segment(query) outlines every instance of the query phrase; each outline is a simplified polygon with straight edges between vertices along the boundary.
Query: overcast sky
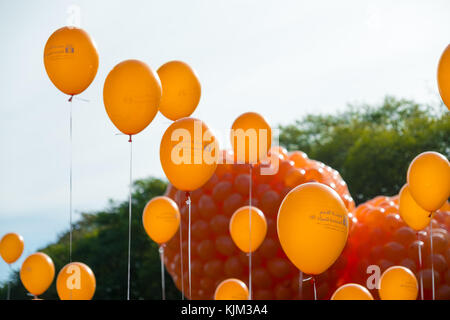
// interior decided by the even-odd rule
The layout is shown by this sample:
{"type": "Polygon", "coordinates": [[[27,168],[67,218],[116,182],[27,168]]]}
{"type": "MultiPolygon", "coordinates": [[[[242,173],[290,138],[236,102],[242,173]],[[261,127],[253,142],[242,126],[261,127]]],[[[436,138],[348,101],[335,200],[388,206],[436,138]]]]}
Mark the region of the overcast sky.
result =
{"type": "MultiPolygon", "coordinates": [[[[194,116],[203,120],[216,131],[223,143],[223,133],[241,112],[258,111],[273,125],[290,122],[307,113],[332,113],[344,108],[348,102],[379,103],[386,93],[427,102],[437,101],[436,70],[440,54],[450,41],[450,1],[260,1],[225,0],[153,1],[55,1],[1,0],[0,5],[0,36],[1,42],[0,65],[1,114],[0,121],[0,237],[7,232],[18,232],[25,237],[25,254],[13,267],[19,269],[22,258],[57,238],[57,234],[68,227],[69,173],[69,105],[66,96],[57,90],[47,77],[43,63],[43,48],[50,34],[67,23],[69,5],[78,5],[81,10],[81,25],[96,41],[100,58],[99,70],[94,82],[80,97],[89,101],[74,100],[74,135],[73,158],[75,219],[80,211],[93,211],[106,207],[108,199],[125,200],[127,196],[128,178],[129,145],[125,136],[120,136],[106,115],[102,100],[102,87],[107,74],[120,61],[131,58],[143,60],[156,70],[161,64],[174,59],[186,61],[197,70],[202,86],[202,97],[194,116]]],[[[146,129],[134,138],[134,178],[163,175],[159,159],[159,142],[170,122],[159,114],[146,129]]],[[[0,280],[4,280],[7,273],[6,263],[0,261],[0,280]]]]}

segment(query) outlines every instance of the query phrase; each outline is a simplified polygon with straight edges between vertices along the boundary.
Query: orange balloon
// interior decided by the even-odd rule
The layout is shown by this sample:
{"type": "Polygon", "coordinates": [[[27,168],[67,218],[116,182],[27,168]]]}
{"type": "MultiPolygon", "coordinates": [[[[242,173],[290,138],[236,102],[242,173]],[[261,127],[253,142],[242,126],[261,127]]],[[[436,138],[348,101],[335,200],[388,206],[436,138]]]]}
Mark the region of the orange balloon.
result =
{"type": "Polygon", "coordinates": [[[439,153],[431,151],[427,151],[420,154],[414,158],[409,167],[407,174],[407,181],[409,188],[409,190],[416,203],[426,210],[430,212],[438,210],[450,196],[450,164],[446,157],[439,153]]]}
{"type": "Polygon", "coordinates": [[[74,262],[66,265],[58,274],[56,286],[58,295],[61,300],[91,300],[94,295],[96,287],[96,281],[95,276],[91,269],[85,264],[78,262],[74,262]]]}
{"type": "Polygon", "coordinates": [[[272,146],[269,151],[269,153],[274,153],[280,156],[281,156],[282,159],[287,159],[288,155],[288,151],[284,147],[280,146],[272,146]]]}
{"type": "Polygon", "coordinates": [[[200,120],[193,118],[183,118],[171,124],[163,135],[160,146],[160,159],[162,167],[168,179],[177,189],[185,191],[192,191],[204,185],[211,177],[214,173],[217,166],[219,151],[219,146],[216,139],[205,123],[200,120]]]}
{"type": "Polygon", "coordinates": [[[167,118],[174,121],[185,117],[189,117],[194,111],[198,105],[201,95],[201,85],[195,71],[187,64],[181,61],[170,61],[161,66],[157,71],[162,85],[162,96],[159,108],[160,112],[167,118]]]}
{"type": "Polygon", "coordinates": [[[368,289],[361,285],[353,283],[350,283],[340,286],[334,293],[331,298],[331,300],[374,300],[372,295],[371,294],[368,290],[368,289]]]}
{"type": "Polygon", "coordinates": [[[309,161],[307,154],[301,151],[294,151],[288,155],[288,159],[294,162],[294,166],[297,168],[303,168],[307,166],[308,166],[308,159],[309,161]]]}
{"type": "Polygon", "coordinates": [[[44,54],[44,63],[47,74],[54,85],[62,92],[69,95],[75,95],[81,93],[91,84],[95,77],[98,69],[99,58],[95,43],[85,30],[75,27],[64,27],[55,31],[50,37],[45,45],[44,54]]]}
{"type": "Polygon", "coordinates": [[[161,85],[158,77],[152,69],[144,62],[137,60],[125,60],[114,67],[108,75],[105,81],[103,91],[103,99],[106,111],[113,124],[123,133],[127,135],[133,135],[138,133],[145,129],[153,120],[157,112],[161,97],[161,85]]]}
{"type": "Polygon", "coordinates": [[[257,250],[264,240],[267,232],[267,224],[265,216],[261,210],[253,206],[251,208],[247,205],[236,210],[230,219],[229,230],[233,241],[240,250],[246,253],[253,252],[257,250]],[[250,217],[251,219],[251,231],[250,228],[250,217]],[[249,215],[251,210],[251,216],[249,215]]]}
{"type": "Polygon", "coordinates": [[[450,43],[443,52],[438,65],[437,80],[439,92],[444,103],[450,111],[450,43]]]}
{"type": "Polygon", "coordinates": [[[29,293],[35,296],[43,294],[50,286],[53,281],[55,274],[55,268],[52,259],[47,255],[41,252],[37,252],[27,257],[23,263],[20,270],[20,278],[22,283],[29,293]]]}
{"type": "Polygon", "coordinates": [[[417,280],[415,276],[411,270],[402,266],[392,266],[385,271],[382,275],[380,279],[379,288],[379,295],[382,300],[416,300],[418,292],[418,284],[417,280]]]}
{"type": "Polygon", "coordinates": [[[23,251],[24,245],[24,241],[22,236],[16,233],[9,233],[4,235],[0,242],[0,254],[4,261],[9,264],[13,263],[20,258],[23,251]]]}
{"type": "Polygon", "coordinates": [[[399,211],[400,215],[407,225],[413,229],[419,231],[423,229],[429,225],[431,219],[430,212],[425,210],[416,203],[410,193],[409,188],[406,183],[402,188],[400,192],[399,211]]]}
{"type": "Polygon", "coordinates": [[[227,279],[221,282],[217,287],[214,296],[214,300],[249,300],[249,292],[247,287],[245,283],[241,280],[232,278],[233,279],[227,279]]]}
{"type": "Polygon", "coordinates": [[[143,218],[143,224],[146,232],[152,240],[159,244],[162,244],[167,242],[174,236],[178,229],[180,224],[180,213],[177,204],[170,198],[163,196],[158,196],[149,201],[144,209],[143,218]]]}
{"type": "Polygon", "coordinates": [[[230,133],[231,144],[233,148],[235,159],[238,163],[254,164],[266,159],[271,146],[272,135],[271,128],[262,116],[254,112],[248,112],[239,116],[232,125],[231,135],[230,133]]]}
{"type": "Polygon", "coordinates": [[[305,170],[302,169],[298,169],[294,167],[294,168],[289,169],[285,176],[283,180],[284,180],[285,185],[291,188],[293,188],[300,184],[304,183],[305,181],[305,170]]]}
{"type": "Polygon", "coordinates": [[[347,209],[338,193],[326,185],[320,183],[312,182],[300,185],[290,191],[281,203],[278,214],[277,227],[280,243],[287,256],[298,269],[307,274],[316,275],[326,271],[336,260],[343,250],[347,240],[349,225],[347,209]]]}

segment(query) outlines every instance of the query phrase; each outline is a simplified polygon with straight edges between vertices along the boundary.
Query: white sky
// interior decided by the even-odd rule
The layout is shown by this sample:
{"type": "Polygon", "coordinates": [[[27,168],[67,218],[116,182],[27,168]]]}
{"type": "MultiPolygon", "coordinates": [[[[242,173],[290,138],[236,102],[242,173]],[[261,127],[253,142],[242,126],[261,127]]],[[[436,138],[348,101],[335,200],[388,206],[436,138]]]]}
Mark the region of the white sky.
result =
{"type": "MultiPolygon", "coordinates": [[[[105,207],[109,198],[125,201],[128,187],[129,144],[126,137],[114,135],[118,132],[107,117],[102,100],[102,87],[107,74],[119,61],[132,58],[143,60],[156,70],[161,64],[174,59],[185,60],[197,70],[202,84],[202,98],[194,116],[203,120],[223,139],[223,133],[241,112],[258,111],[273,125],[290,122],[309,112],[334,112],[345,107],[348,102],[380,102],[386,93],[423,102],[437,101],[436,69],[439,56],[450,40],[450,1],[255,1],[230,0],[150,1],[123,1],[1,0],[0,5],[0,36],[1,42],[0,65],[0,236],[8,232],[18,232],[25,237],[25,255],[14,267],[18,270],[24,257],[56,238],[56,234],[68,227],[69,146],[68,123],[69,109],[66,96],[53,87],[45,72],[43,62],[43,47],[52,32],[66,24],[68,7],[73,3],[81,7],[81,25],[95,39],[100,55],[99,71],[93,83],[81,96],[90,102],[74,101],[74,201],[75,219],[80,211],[94,211],[105,207]]],[[[169,122],[159,114],[148,128],[134,138],[134,178],[163,175],[159,160],[159,142],[169,122]]],[[[0,262],[0,280],[6,278],[7,268],[5,262],[0,262]]]]}

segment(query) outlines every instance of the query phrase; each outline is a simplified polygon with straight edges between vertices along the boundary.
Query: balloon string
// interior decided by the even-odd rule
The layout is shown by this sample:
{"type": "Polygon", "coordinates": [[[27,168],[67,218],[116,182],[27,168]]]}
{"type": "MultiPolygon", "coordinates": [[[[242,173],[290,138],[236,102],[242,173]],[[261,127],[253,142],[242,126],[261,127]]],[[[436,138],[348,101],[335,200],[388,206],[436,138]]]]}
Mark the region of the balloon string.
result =
{"type": "Polygon", "coordinates": [[[131,234],[132,212],[132,137],[130,134],[129,138],[130,146],[130,169],[129,176],[130,174],[129,181],[129,214],[128,247],[128,263],[127,282],[127,300],[130,300],[130,280],[131,252],[131,234]]]}
{"type": "MultiPolygon", "coordinates": [[[[180,229],[179,227],[180,233],[180,261],[181,279],[181,295],[183,301],[184,299],[184,272],[183,259],[182,240],[182,219],[180,219],[180,229]]],[[[180,209],[181,207],[181,193],[178,192],[177,194],[178,200],[179,205],[180,203],[180,209]]]]}
{"type": "Polygon", "coordinates": [[[164,263],[164,244],[159,247],[160,258],[161,262],[161,275],[162,293],[162,300],[165,300],[165,280],[164,263]]]}
{"type": "Polygon", "coordinates": [[[188,267],[189,287],[189,299],[192,300],[192,291],[191,272],[191,203],[190,192],[186,192],[187,199],[186,203],[188,206],[188,267]]]}
{"type": "Polygon", "coordinates": [[[252,243],[251,239],[252,223],[252,164],[250,164],[249,173],[250,177],[249,184],[249,300],[252,300],[252,246],[251,248],[252,243]]]}
{"type": "Polygon", "coordinates": [[[302,298],[303,284],[303,273],[300,269],[299,271],[299,300],[302,300],[303,296],[302,298]]]}
{"type": "Polygon", "coordinates": [[[423,281],[422,266],[422,261],[421,246],[421,242],[419,238],[419,233],[417,232],[418,245],[418,249],[419,267],[420,284],[421,292],[421,300],[424,300],[423,281]]]}
{"type": "Polygon", "coordinates": [[[316,284],[316,280],[314,276],[312,276],[313,287],[314,293],[314,300],[317,300],[317,295],[316,284]]]}
{"type": "MultiPolygon", "coordinates": [[[[11,294],[11,281],[8,281],[7,296],[7,300],[10,300],[11,294]]],[[[10,270],[11,273],[12,271],[12,269],[11,264],[8,264],[8,266],[10,270]]]]}
{"type": "Polygon", "coordinates": [[[77,97],[74,97],[75,100],[77,100],[89,103],[91,101],[88,99],[81,98],[77,97]]]}
{"type": "Polygon", "coordinates": [[[69,261],[71,264],[72,260],[72,235],[73,231],[72,216],[72,212],[73,206],[72,202],[73,188],[73,154],[72,156],[73,148],[73,122],[72,117],[73,95],[69,98],[70,106],[70,123],[69,128],[70,132],[69,137],[70,135],[70,160],[69,187],[70,191],[69,198],[69,249],[69,261]]]}
{"type": "Polygon", "coordinates": [[[431,257],[431,261],[432,279],[432,300],[435,300],[435,282],[434,269],[434,265],[433,246],[433,235],[432,224],[432,220],[431,218],[429,227],[430,229],[430,243],[431,257]]]}

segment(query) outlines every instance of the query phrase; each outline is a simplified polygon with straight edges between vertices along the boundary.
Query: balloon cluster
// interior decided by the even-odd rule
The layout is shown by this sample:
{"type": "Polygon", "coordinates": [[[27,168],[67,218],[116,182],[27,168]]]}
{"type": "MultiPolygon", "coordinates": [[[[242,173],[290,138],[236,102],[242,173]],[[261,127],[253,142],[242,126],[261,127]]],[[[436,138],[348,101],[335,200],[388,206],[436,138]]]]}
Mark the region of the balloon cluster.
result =
{"type": "MultiPolygon", "coordinates": [[[[97,49],[94,42],[87,32],[82,29],[74,27],[64,27],[55,31],[48,39],[44,49],[44,66],[50,81],[62,92],[71,96],[68,101],[72,101],[73,96],[81,93],[87,89],[97,74],[99,59],[97,49]]],[[[56,286],[58,294],[61,300],[90,300],[94,296],[95,288],[95,276],[91,269],[83,263],[71,262],[61,269],[58,275],[56,286]]],[[[37,252],[28,256],[24,261],[20,269],[20,278],[27,291],[36,299],[48,289],[52,283],[55,276],[55,267],[51,258],[43,252],[37,252]]],[[[24,245],[23,238],[17,234],[11,233],[4,236],[0,245],[0,251],[3,258],[9,265],[18,259],[22,253],[24,245]]]]}
{"type": "MultiPolygon", "coordinates": [[[[352,213],[357,220],[354,224],[350,234],[346,249],[342,255],[341,260],[345,267],[340,270],[338,285],[350,282],[358,283],[365,286],[369,276],[368,267],[372,265],[379,266],[382,272],[395,265],[403,266],[411,270],[418,280],[422,279],[425,299],[432,299],[431,263],[434,262],[434,268],[436,287],[436,299],[450,299],[450,206],[447,202],[435,213],[432,219],[433,233],[433,253],[431,255],[429,231],[425,230],[417,231],[408,225],[400,215],[400,196],[379,196],[358,206],[352,213]],[[419,247],[421,251],[422,267],[419,261],[419,247]]],[[[372,288],[371,293],[375,298],[379,298],[379,291],[372,288]]],[[[431,219],[427,213],[424,217],[426,226],[431,219]]]]}
{"type": "MultiPolygon", "coordinates": [[[[63,267],[59,273],[57,279],[57,293],[61,300],[90,300],[94,296],[96,285],[95,276],[90,268],[84,264],[75,262],[76,263],[70,263],[63,267]]],[[[50,257],[44,253],[40,252],[36,252],[28,256],[21,265],[20,272],[20,279],[26,290],[36,299],[46,291],[50,286],[54,279],[55,273],[54,263],[50,257]]],[[[24,241],[22,236],[16,233],[8,233],[1,238],[0,243],[0,254],[4,261],[10,265],[18,260],[22,254],[24,247],[24,241]]]]}
{"type": "MultiPolygon", "coordinates": [[[[249,190],[250,178],[247,165],[220,161],[213,175],[205,185],[191,193],[192,244],[192,297],[188,296],[188,270],[187,259],[183,260],[183,276],[181,272],[180,237],[179,231],[167,244],[166,251],[165,264],[176,285],[180,290],[184,288],[184,294],[193,299],[213,299],[219,284],[226,279],[235,278],[248,284],[248,246],[248,242],[236,240],[239,236],[230,230],[230,221],[233,215],[239,214],[239,209],[249,204],[249,190]]],[[[279,157],[279,169],[275,175],[263,175],[259,169],[265,165],[259,164],[254,165],[252,206],[259,209],[265,218],[260,222],[261,228],[257,226],[257,216],[262,216],[256,210],[253,237],[261,230],[264,239],[253,255],[253,269],[252,280],[254,288],[253,299],[297,299],[299,295],[299,271],[290,261],[281,247],[277,232],[277,215],[283,198],[294,188],[307,182],[320,182],[335,190],[349,212],[354,209],[354,203],[343,180],[337,171],[322,163],[308,158],[304,152],[296,151],[288,154],[283,148],[273,147],[270,151],[279,157]],[[267,232],[263,232],[266,224],[267,232]]],[[[187,225],[188,219],[188,207],[185,192],[179,190],[170,184],[165,195],[177,202],[180,208],[181,217],[182,255],[187,258],[188,251],[187,225]]],[[[335,269],[340,264],[339,260],[330,270],[317,278],[320,298],[329,297],[334,288],[338,273],[335,269]]],[[[303,298],[312,298],[310,282],[305,282],[303,298]]],[[[234,158],[234,152],[221,151],[221,159],[234,158]]],[[[240,217],[234,216],[234,220],[240,217]]]]}
{"type": "MultiPolygon", "coordinates": [[[[118,64],[111,70],[106,78],[103,89],[103,99],[106,112],[113,124],[132,141],[132,136],[142,131],[152,122],[158,111],[171,120],[176,121],[166,133],[165,137],[170,137],[171,130],[187,128],[193,131],[195,119],[185,118],[191,115],[198,105],[201,94],[201,87],[195,71],[186,63],[179,61],[171,61],[161,66],[156,73],[144,62],[139,60],[125,60],[118,64]]],[[[74,95],[80,94],[89,87],[97,73],[99,61],[97,49],[93,40],[86,31],[77,27],[64,27],[57,30],[49,37],[44,50],[44,65],[51,82],[62,92],[71,96],[68,101],[71,102],[74,95]]],[[[163,197],[150,202],[143,217],[144,226],[153,240],[161,244],[167,241],[178,228],[179,214],[177,219],[178,208],[163,197]],[[168,211],[161,215],[153,215],[154,208],[168,211]],[[158,228],[154,228],[155,222],[159,222],[158,228]]],[[[83,263],[75,262],[69,264],[60,271],[57,281],[57,290],[61,299],[91,299],[95,291],[95,278],[93,272],[83,263]]],[[[53,263],[49,257],[40,252],[27,258],[24,264],[22,280],[27,290],[35,296],[43,293],[53,281],[54,273],[53,263]]],[[[184,190],[192,190],[199,186],[194,180],[207,181],[215,169],[215,163],[208,165],[200,165],[198,170],[190,170],[194,178],[188,180],[191,184],[184,190]]],[[[168,177],[180,175],[180,168],[167,161],[162,165],[168,177]]],[[[171,153],[164,153],[172,142],[167,142],[161,150],[161,158],[171,153]]],[[[9,261],[14,257],[5,250],[5,260],[9,261]]],[[[130,222],[131,220],[131,170],[130,166],[130,222]]],[[[72,117],[70,120],[70,135],[72,135],[72,117]]],[[[130,283],[128,283],[128,300],[130,291],[130,283]]],[[[130,269],[128,269],[128,279],[130,279],[130,269]]],[[[70,257],[72,243],[70,241],[70,257]]],[[[204,130],[208,128],[203,124],[204,130]]],[[[187,171],[182,170],[183,175],[187,171]]],[[[72,175],[70,181],[72,187],[72,175]]]]}
{"type": "Polygon", "coordinates": [[[383,274],[380,279],[375,281],[375,288],[379,288],[379,297],[384,300],[413,300],[417,298],[419,286],[416,278],[420,278],[420,298],[435,300],[436,296],[436,287],[438,287],[437,298],[446,299],[450,298],[450,288],[446,283],[447,274],[443,277],[442,273],[448,272],[448,256],[450,252],[448,234],[449,227],[448,220],[448,204],[447,200],[450,195],[450,164],[446,157],[436,152],[428,151],[417,155],[410,164],[407,173],[407,182],[400,191],[399,195],[391,198],[380,196],[359,206],[353,214],[357,220],[352,231],[352,236],[347,247],[346,261],[348,265],[345,269],[341,279],[342,284],[351,281],[363,283],[367,281],[367,273],[381,268],[383,274]]]}
{"type": "Polygon", "coordinates": [[[180,61],[170,61],[159,68],[156,74],[145,62],[138,60],[125,60],[115,66],[108,75],[105,81],[103,91],[103,99],[106,111],[113,124],[123,133],[131,137],[145,129],[152,122],[158,111],[171,120],[177,120],[191,115],[199,103],[201,92],[200,83],[193,69],[185,63],[180,61]]]}
{"type": "MultiPolygon", "coordinates": [[[[447,296],[450,286],[441,282],[448,277],[448,217],[437,211],[450,195],[450,168],[446,158],[433,152],[420,154],[412,163],[408,172],[408,184],[401,190],[399,198],[375,200],[358,207],[352,215],[354,203],[344,182],[337,171],[317,161],[311,160],[301,151],[289,153],[281,147],[271,147],[272,133],[269,124],[258,113],[246,112],[236,119],[232,126],[231,142],[234,152],[219,151],[218,142],[204,122],[190,117],[200,101],[201,85],[194,70],[182,61],[171,61],[161,66],[156,73],[144,62],[139,60],[125,60],[116,65],[107,75],[103,89],[103,99],[106,112],[113,124],[132,141],[132,136],[142,131],[152,122],[158,111],[173,122],[162,136],[160,154],[162,168],[171,184],[165,197],[152,198],[143,212],[143,224],[148,235],[160,245],[161,260],[165,263],[177,286],[191,299],[239,299],[252,298],[252,282],[255,299],[276,299],[309,298],[311,281],[304,284],[303,276],[311,276],[315,297],[329,297],[338,283],[343,284],[333,295],[334,299],[354,298],[371,299],[370,293],[360,285],[348,282],[372,260],[377,260],[384,269],[397,262],[420,273],[420,278],[426,280],[426,268],[418,270],[414,254],[424,241],[425,268],[431,259],[433,291],[435,280],[439,286],[438,296],[447,296]],[[262,174],[262,167],[274,165],[266,162],[269,150],[280,162],[275,175],[262,174]],[[256,130],[253,141],[234,133],[256,130]],[[436,229],[428,238],[422,229],[431,222],[436,229]],[[420,230],[417,241],[412,240],[413,230],[420,230]],[[372,250],[362,249],[361,244],[374,245],[372,250]],[[427,239],[431,239],[430,246],[432,253],[427,255],[427,239]],[[352,234],[350,243],[346,246],[349,229],[352,234]],[[402,225],[399,212],[409,227],[402,225]]],[[[87,89],[97,74],[99,59],[94,41],[84,30],[74,27],[64,27],[54,32],[47,41],[44,51],[44,65],[51,82],[62,92],[73,97],[87,89]]],[[[72,262],[70,241],[70,262],[58,273],[57,289],[60,299],[92,299],[96,288],[95,276],[89,267],[79,262],[72,262]]],[[[36,297],[46,291],[54,279],[55,271],[52,259],[43,253],[33,253],[22,264],[20,276],[25,288],[36,297]]],[[[407,268],[395,266],[386,270],[381,279],[380,298],[414,298],[415,278],[407,268]],[[411,289],[399,293],[398,287],[411,289]]],[[[444,52],[438,65],[438,84],[442,100],[450,107],[450,45],[444,52]]],[[[0,241],[0,255],[9,265],[17,260],[23,252],[23,240],[18,234],[8,234],[0,241]]],[[[129,218],[131,222],[132,202],[131,198],[132,162],[130,156],[130,187],[129,218]]],[[[130,296],[130,267],[128,267],[128,300],[130,296]]],[[[164,293],[164,273],[162,269],[163,297],[164,293]]],[[[131,246],[131,223],[128,244],[131,246]]]]}

